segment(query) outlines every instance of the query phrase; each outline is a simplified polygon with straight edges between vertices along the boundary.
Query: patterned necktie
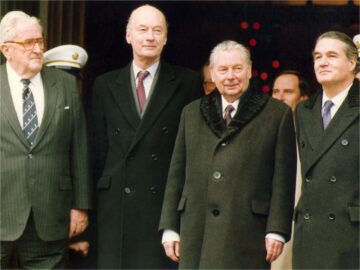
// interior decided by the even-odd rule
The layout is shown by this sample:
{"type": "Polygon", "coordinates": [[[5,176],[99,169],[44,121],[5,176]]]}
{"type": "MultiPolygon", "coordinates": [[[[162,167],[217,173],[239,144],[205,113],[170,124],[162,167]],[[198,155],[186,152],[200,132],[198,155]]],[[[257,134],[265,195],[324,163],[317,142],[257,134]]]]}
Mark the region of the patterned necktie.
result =
{"type": "Polygon", "coordinates": [[[224,119],[226,126],[229,126],[230,122],[231,124],[232,119],[231,112],[235,110],[235,109],[232,105],[228,105],[225,109],[224,119]]]}
{"type": "Polygon", "coordinates": [[[26,79],[22,79],[21,81],[24,85],[22,97],[23,99],[23,131],[29,144],[32,145],[34,141],[37,134],[39,128],[36,108],[33,95],[30,88],[29,89],[30,80],[26,79]]]}
{"type": "Polygon", "coordinates": [[[139,71],[138,76],[137,95],[140,108],[140,112],[143,112],[144,106],[146,101],[146,97],[145,92],[143,81],[149,74],[150,73],[146,70],[142,71],[139,71]]]}
{"type": "Polygon", "coordinates": [[[323,118],[323,122],[324,130],[326,129],[331,120],[331,108],[334,104],[331,100],[327,100],[324,104],[323,108],[323,112],[322,116],[323,118]]]}

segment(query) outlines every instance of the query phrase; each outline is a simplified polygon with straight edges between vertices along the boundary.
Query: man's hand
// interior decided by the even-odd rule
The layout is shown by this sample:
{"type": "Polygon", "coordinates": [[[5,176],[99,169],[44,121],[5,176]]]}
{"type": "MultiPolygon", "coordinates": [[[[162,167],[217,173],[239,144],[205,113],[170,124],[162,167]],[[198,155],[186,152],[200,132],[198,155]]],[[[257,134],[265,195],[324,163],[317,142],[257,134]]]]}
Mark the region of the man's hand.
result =
{"type": "Polygon", "coordinates": [[[81,241],[79,242],[73,243],[69,245],[69,248],[74,251],[79,253],[83,256],[85,257],[88,254],[90,245],[88,241],[81,241]]]}
{"type": "Polygon", "coordinates": [[[167,241],[169,242],[164,242],[164,244],[163,244],[165,252],[168,257],[175,262],[179,262],[180,254],[180,242],[176,241],[167,241]]]}
{"type": "Polygon", "coordinates": [[[70,223],[69,238],[71,238],[83,232],[86,228],[88,224],[88,215],[86,211],[77,209],[71,209],[70,214],[70,223]]]}
{"type": "Polygon", "coordinates": [[[265,241],[265,245],[267,252],[266,260],[270,263],[274,262],[281,254],[283,250],[284,245],[285,244],[280,241],[274,239],[266,238],[265,241]]]}

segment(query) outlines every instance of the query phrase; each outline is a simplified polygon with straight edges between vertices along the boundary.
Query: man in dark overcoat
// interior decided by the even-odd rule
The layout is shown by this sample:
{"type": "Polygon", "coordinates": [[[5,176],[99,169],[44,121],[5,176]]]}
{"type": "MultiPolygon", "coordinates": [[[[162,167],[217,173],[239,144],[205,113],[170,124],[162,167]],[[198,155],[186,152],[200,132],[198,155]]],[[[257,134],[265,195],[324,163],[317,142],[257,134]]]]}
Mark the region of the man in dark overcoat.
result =
{"type": "Polygon", "coordinates": [[[163,252],[161,244],[161,236],[158,232],[158,227],[164,191],[172,152],[178,128],[181,111],[186,104],[200,96],[202,91],[200,77],[197,73],[181,67],[170,65],[160,59],[161,52],[167,40],[167,22],[162,12],[152,6],[146,5],[134,10],[129,19],[126,34],[126,40],[133,48],[133,61],[124,68],[110,72],[98,78],[95,83],[93,101],[93,118],[96,179],[97,178],[98,268],[127,269],[131,268],[152,269],[174,268],[163,252]]]}
{"type": "Polygon", "coordinates": [[[298,269],[359,269],[359,83],[355,76],[358,69],[358,63],[357,50],[350,37],[340,32],[331,31],[323,34],[317,40],[313,54],[314,62],[314,68],[317,80],[322,85],[322,90],[308,100],[299,104],[296,113],[296,123],[303,182],[302,183],[302,193],[294,215],[295,221],[293,255],[293,268],[298,269]]]}
{"type": "Polygon", "coordinates": [[[288,106],[264,94],[257,94],[249,85],[251,74],[251,62],[249,53],[243,45],[233,41],[224,41],[214,48],[210,56],[211,76],[217,87],[214,92],[186,106],[183,111],[170,168],[160,223],[160,230],[164,230],[163,243],[166,255],[175,261],[180,261],[179,269],[269,269],[271,263],[281,254],[284,243],[289,240],[291,233],[291,219],[293,210],[296,164],[295,138],[292,111],[288,106]]]}

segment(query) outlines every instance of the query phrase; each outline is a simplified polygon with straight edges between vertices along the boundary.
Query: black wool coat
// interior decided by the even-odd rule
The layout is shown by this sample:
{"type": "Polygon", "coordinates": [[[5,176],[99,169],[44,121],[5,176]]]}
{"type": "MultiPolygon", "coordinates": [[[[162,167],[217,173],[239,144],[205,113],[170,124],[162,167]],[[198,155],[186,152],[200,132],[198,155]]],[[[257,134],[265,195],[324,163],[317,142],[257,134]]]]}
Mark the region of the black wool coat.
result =
{"type": "Polygon", "coordinates": [[[160,223],[160,230],[170,229],[180,233],[180,269],[268,269],[271,265],[266,261],[265,234],[271,232],[281,234],[289,241],[291,233],[291,219],[293,211],[296,159],[295,135],[291,109],[286,105],[263,94],[255,94],[250,88],[240,99],[239,107],[230,126],[226,129],[222,116],[221,94],[216,91],[186,106],[183,112],[170,168],[160,223]]]}
{"type": "Polygon", "coordinates": [[[158,232],[158,227],[164,191],[172,152],[178,128],[181,112],[184,106],[199,96],[202,90],[199,75],[194,71],[160,62],[159,76],[143,117],[140,119],[135,103],[131,86],[130,74],[131,64],[122,69],[113,71],[99,77],[95,83],[92,109],[94,134],[94,158],[97,192],[98,268],[126,269],[130,268],[155,269],[171,268],[175,265],[166,257],[161,244],[161,236],[158,232]]]}
{"type": "Polygon", "coordinates": [[[297,269],[359,269],[359,223],[360,217],[359,184],[359,81],[355,80],[346,98],[324,132],[321,113],[322,99],[322,91],[308,100],[299,104],[296,113],[296,124],[303,181],[302,186],[302,193],[295,212],[295,221],[293,255],[293,266],[297,269]]]}

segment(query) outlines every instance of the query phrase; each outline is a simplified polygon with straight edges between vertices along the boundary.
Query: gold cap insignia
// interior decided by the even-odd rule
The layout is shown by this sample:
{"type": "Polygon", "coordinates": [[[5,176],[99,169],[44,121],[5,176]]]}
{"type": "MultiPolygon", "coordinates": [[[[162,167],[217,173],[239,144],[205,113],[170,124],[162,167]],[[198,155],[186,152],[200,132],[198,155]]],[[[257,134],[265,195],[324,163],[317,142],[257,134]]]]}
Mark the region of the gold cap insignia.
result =
{"type": "Polygon", "coordinates": [[[73,61],[74,60],[77,60],[79,57],[79,55],[76,51],[72,56],[73,61]]]}

